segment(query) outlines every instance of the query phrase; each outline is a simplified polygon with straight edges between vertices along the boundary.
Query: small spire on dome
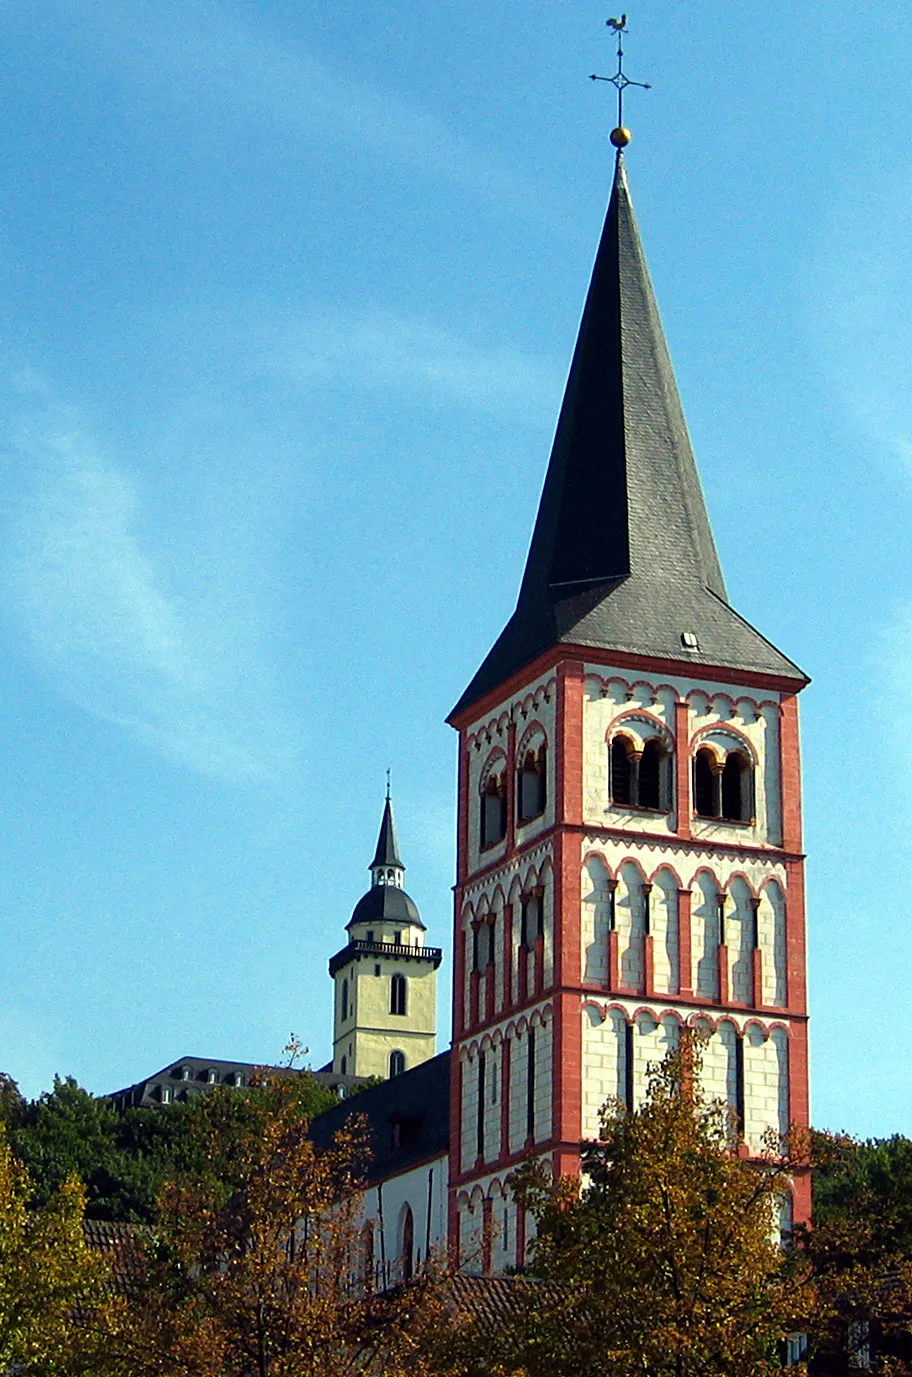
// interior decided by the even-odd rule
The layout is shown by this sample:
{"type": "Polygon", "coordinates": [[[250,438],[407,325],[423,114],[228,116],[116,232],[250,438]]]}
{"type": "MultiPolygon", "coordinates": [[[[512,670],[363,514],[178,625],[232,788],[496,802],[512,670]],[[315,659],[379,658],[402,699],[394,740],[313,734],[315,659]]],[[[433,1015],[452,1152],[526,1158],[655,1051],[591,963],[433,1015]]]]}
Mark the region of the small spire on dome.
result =
{"type": "Polygon", "coordinates": [[[405,867],[399,855],[397,839],[390,794],[389,778],[388,782],[383,814],[375,855],[369,868],[375,871],[379,868],[389,867],[404,871],[405,867]]]}
{"type": "Polygon", "coordinates": [[[605,24],[617,35],[617,70],[612,76],[604,76],[594,73],[590,75],[590,79],[596,81],[604,81],[614,85],[617,91],[617,127],[613,129],[609,137],[612,144],[619,152],[631,142],[633,136],[631,130],[624,125],[623,114],[623,95],[627,87],[634,86],[647,90],[652,88],[647,83],[630,80],[623,69],[624,53],[622,43],[623,34],[629,32],[626,12],[619,19],[609,18],[605,24]]]}

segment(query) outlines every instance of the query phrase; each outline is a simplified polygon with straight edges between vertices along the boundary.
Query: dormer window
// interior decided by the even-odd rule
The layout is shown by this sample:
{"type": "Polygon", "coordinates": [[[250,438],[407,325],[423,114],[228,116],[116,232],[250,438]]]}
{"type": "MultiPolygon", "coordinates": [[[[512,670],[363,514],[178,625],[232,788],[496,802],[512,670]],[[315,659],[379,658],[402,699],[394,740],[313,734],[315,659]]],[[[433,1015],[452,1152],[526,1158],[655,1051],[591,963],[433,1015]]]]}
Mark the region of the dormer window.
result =
{"type": "Polygon", "coordinates": [[[180,1069],[180,1079],[183,1081],[190,1081],[192,1074],[192,1067],[183,1064],[180,1069]]]}
{"type": "Polygon", "coordinates": [[[206,1082],[210,1085],[215,1085],[218,1081],[218,1074],[216,1070],[211,1068],[206,1071],[206,1082]]]}

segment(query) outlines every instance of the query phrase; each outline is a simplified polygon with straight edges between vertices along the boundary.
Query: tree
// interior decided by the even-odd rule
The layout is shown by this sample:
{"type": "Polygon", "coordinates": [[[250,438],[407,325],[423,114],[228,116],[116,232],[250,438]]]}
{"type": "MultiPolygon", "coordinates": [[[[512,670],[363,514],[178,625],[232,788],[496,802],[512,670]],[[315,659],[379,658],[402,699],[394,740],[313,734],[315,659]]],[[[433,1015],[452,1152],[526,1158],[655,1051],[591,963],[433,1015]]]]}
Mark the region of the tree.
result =
{"type": "MultiPolygon", "coordinates": [[[[385,1373],[395,1374],[407,1340],[409,1300],[372,1296],[358,1230],[361,1185],[367,1156],[363,1130],[356,1124],[342,1132],[331,1149],[319,1152],[309,1137],[302,1085],[297,1078],[270,1076],[255,1099],[242,1101],[230,1091],[217,1091],[201,1099],[194,1130],[209,1171],[168,1184],[161,1195],[158,1219],[146,1250],[146,1280],[132,1300],[118,1355],[124,1372],[134,1377],[325,1377],[363,1370],[364,1355],[382,1340],[385,1373]]],[[[416,1377],[421,1371],[416,1361],[409,1370],[416,1377]]]]}
{"type": "MultiPolygon", "coordinates": [[[[560,1373],[564,1377],[761,1377],[781,1370],[783,1342],[809,1304],[809,1268],[801,1256],[783,1251],[778,1242],[778,1206],[789,1190],[792,1167],[777,1141],[757,1163],[739,1157],[736,1127],[726,1106],[705,1101],[699,1089],[700,1045],[687,1039],[653,1071],[644,1104],[632,1113],[612,1102],[603,1113],[601,1140],[586,1156],[584,1185],[574,1178],[551,1180],[541,1162],[529,1164],[516,1173],[513,1192],[538,1223],[531,1272],[547,1284],[517,1289],[514,1311],[499,1337],[486,1336],[483,1370],[537,1377],[560,1373]]],[[[461,1370],[469,1372],[462,1335],[461,1370]]]]}
{"type": "Polygon", "coordinates": [[[116,1322],[118,1306],[110,1294],[108,1269],[103,1259],[90,1253],[83,1232],[85,1195],[77,1180],[70,1179],[40,1207],[30,1208],[34,1185],[26,1169],[16,1160],[4,1139],[0,1136],[0,1370],[28,1377],[70,1377],[82,1373],[100,1373],[105,1370],[106,1339],[116,1322]]]}
{"type": "MultiPolygon", "coordinates": [[[[185,1103],[116,1111],[108,1100],[91,1095],[71,1078],[55,1078],[53,1089],[26,1103],[9,1077],[0,1077],[0,1119],[6,1124],[9,1145],[31,1174],[37,1203],[48,1201],[73,1174],[85,1183],[88,1217],[151,1224],[163,1185],[169,1180],[214,1169],[202,1153],[194,1125],[203,1112],[204,1095],[185,1103]]],[[[305,1072],[294,1072],[295,1098],[302,1114],[312,1116],[335,1103],[334,1093],[305,1072]]],[[[257,1112],[252,1108],[262,1090],[253,1087],[231,1091],[233,1112],[240,1119],[257,1112]]]]}
{"type": "Polygon", "coordinates": [[[814,1271],[816,1282],[816,1303],[810,1326],[812,1341],[812,1369],[827,1374],[862,1365],[877,1373],[912,1374],[912,1143],[901,1137],[860,1143],[848,1136],[817,1133],[813,1137],[814,1183],[814,1228],[799,1234],[798,1243],[814,1271]]]}

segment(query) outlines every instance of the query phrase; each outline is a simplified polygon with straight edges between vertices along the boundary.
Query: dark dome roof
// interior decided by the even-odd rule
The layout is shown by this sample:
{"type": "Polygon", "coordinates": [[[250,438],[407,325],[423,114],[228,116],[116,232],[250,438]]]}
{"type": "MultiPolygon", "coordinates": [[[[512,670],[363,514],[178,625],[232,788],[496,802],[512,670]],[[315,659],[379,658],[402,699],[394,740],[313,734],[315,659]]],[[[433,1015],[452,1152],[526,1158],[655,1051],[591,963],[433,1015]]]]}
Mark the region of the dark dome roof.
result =
{"type": "Polygon", "coordinates": [[[347,928],[357,923],[384,922],[415,926],[425,930],[417,906],[407,893],[394,885],[375,885],[358,901],[347,928]]]}

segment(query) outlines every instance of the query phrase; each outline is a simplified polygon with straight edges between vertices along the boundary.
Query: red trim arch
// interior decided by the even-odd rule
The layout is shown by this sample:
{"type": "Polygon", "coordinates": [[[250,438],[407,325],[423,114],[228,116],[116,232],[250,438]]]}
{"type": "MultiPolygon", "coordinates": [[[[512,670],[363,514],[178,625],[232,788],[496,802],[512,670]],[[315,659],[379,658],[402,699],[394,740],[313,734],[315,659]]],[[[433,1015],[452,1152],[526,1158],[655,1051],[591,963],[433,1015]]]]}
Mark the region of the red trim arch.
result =
{"type": "Polygon", "coordinates": [[[675,868],[668,861],[662,861],[649,876],[647,882],[654,884],[660,874],[664,871],[668,873],[674,880],[676,889],[679,890],[686,888],[680,876],[675,868]]]}
{"type": "Polygon", "coordinates": [[[480,772],[476,791],[479,795],[484,791],[487,781],[497,762],[502,760],[505,769],[507,764],[506,749],[496,745],[489,753],[480,772]]]}
{"type": "MultiPolygon", "coordinates": [[[[739,729],[726,722],[716,722],[700,728],[692,734],[690,743],[691,755],[695,755],[701,744],[701,738],[713,733],[731,736],[737,744],[734,748],[742,745],[749,754],[755,770],[759,764],[759,756],[756,748],[746,735],[739,729]]],[[[707,743],[711,745],[716,743],[707,743]]]]}
{"type": "Polygon", "coordinates": [[[520,761],[523,754],[536,735],[541,735],[544,739],[545,745],[550,748],[550,741],[546,728],[537,718],[526,726],[519,741],[516,752],[517,760],[520,761]]]}
{"type": "Polygon", "coordinates": [[[675,740],[674,731],[664,722],[654,714],[645,709],[628,708],[614,717],[605,732],[605,739],[608,743],[619,733],[623,723],[629,719],[640,720],[655,728],[665,744],[674,749],[675,740]]]}

